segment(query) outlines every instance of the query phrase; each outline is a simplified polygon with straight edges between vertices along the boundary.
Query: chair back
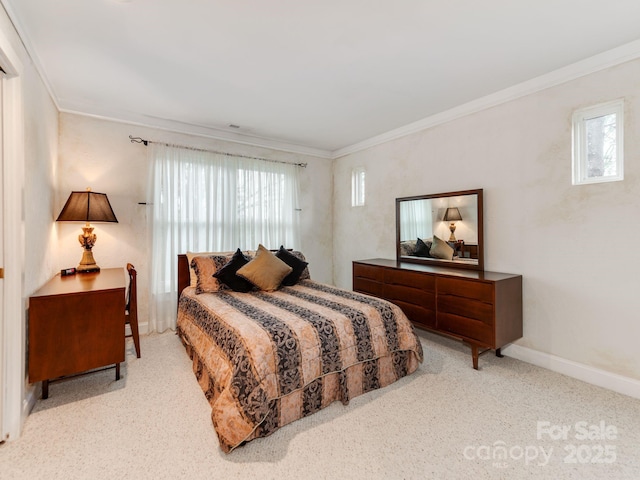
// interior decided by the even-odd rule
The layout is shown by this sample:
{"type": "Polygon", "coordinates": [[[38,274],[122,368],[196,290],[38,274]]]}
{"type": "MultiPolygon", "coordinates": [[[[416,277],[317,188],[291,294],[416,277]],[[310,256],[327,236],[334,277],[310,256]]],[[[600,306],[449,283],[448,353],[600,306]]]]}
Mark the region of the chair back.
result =
{"type": "Polygon", "coordinates": [[[126,297],[126,311],[129,315],[129,322],[134,315],[137,321],[137,273],[134,266],[130,262],[127,265],[127,271],[130,279],[126,297]]]}

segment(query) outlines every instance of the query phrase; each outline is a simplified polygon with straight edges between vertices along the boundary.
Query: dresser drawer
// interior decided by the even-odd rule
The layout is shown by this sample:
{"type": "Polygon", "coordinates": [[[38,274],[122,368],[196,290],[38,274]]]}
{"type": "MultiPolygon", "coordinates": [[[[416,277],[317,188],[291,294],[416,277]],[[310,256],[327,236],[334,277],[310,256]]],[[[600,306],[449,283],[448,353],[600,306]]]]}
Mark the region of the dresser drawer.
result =
{"type": "Polygon", "coordinates": [[[387,285],[384,286],[384,297],[400,307],[410,320],[423,326],[435,328],[435,318],[436,304],[435,293],[418,289],[417,288],[400,285],[387,285]]]}
{"type": "Polygon", "coordinates": [[[400,301],[393,301],[393,303],[400,307],[407,317],[415,324],[420,327],[432,329],[436,329],[436,311],[417,305],[409,303],[404,303],[400,301]]]}
{"type": "Polygon", "coordinates": [[[416,305],[435,311],[436,300],[435,293],[422,290],[417,288],[399,285],[392,285],[386,284],[384,287],[384,297],[392,301],[401,301],[405,303],[416,305]]]}
{"type": "Polygon", "coordinates": [[[493,296],[494,287],[492,284],[462,279],[446,278],[437,278],[437,289],[438,295],[453,295],[477,300],[489,303],[493,303],[493,296]]]}
{"type": "Polygon", "coordinates": [[[381,282],[384,280],[384,269],[379,267],[360,264],[354,263],[353,268],[353,274],[354,278],[356,277],[365,278],[376,281],[381,282]]]}
{"type": "Polygon", "coordinates": [[[494,308],[493,304],[469,298],[453,295],[443,294],[439,292],[437,298],[437,328],[460,336],[478,341],[486,345],[492,345],[494,336],[494,308]]]}
{"type": "Polygon", "coordinates": [[[437,311],[442,313],[451,314],[460,317],[464,317],[480,321],[488,325],[492,325],[494,320],[494,312],[493,305],[488,303],[462,297],[451,295],[443,295],[439,294],[437,298],[437,311]]]}
{"type": "Polygon", "coordinates": [[[372,280],[367,278],[358,277],[354,277],[353,282],[353,290],[358,292],[365,293],[369,294],[374,296],[383,297],[383,284],[372,280]]]}
{"type": "Polygon", "coordinates": [[[494,347],[493,332],[492,326],[474,318],[463,317],[453,314],[439,311],[437,315],[437,326],[438,330],[451,333],[458,336],[477,341],[487,346],[494,347]]]}
{"type": "Polygon", "coordinates": [[[426,274],[404,270],[386,270],[384,274],[384,281],[387,285],[400,286],[404,286],[419,290],[431,292],[435,292],[435,276],[426,274]]]}

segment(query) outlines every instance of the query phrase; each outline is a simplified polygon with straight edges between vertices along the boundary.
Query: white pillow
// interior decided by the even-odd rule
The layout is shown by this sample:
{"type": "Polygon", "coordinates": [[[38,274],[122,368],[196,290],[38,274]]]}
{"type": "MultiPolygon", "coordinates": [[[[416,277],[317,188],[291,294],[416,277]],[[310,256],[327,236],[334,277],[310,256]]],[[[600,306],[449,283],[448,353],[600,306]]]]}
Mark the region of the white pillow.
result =
{"type": "Polygon", "coordinates": [[[429,252],[432,257],[435,258],[449,260],[453,260],[454,250],[449,244],[442,240],[438,237],[434,235],[433,238],[433,242],[431,248],[429,252]]]}

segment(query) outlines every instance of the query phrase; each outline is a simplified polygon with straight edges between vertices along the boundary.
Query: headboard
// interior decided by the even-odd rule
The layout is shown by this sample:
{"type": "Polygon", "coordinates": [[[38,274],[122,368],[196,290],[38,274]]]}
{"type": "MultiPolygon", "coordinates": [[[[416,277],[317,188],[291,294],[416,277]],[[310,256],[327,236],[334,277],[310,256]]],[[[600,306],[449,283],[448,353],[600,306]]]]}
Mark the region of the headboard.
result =
{"type": "MultiPolygon", "coordinates": [[[[184,288],[190,285],[190,273],[189,268],[188,259],[186,254],[178,254],[177,259],[177,300],[179,301],[180,295],[184,288]]],[[[294,251],[290,247],[287,251],[294,251]]],[[[270,250],[273,252],[277,252],[277,250],[270,250]]]]}
{"type": "Polygon", "coordinates": [[[190,275],[188,261],[186,254],[178,254],[177,259],[177,292],[178,300],[183,289],[190,285],[190,275]]]}

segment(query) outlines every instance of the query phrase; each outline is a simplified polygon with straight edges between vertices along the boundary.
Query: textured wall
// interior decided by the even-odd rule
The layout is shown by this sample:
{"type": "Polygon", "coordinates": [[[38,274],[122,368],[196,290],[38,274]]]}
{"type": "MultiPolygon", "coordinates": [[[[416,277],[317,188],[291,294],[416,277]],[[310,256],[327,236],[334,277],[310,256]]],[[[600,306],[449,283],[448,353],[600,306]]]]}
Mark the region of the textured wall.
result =
{"type": "Polygon", "coordinates": [[[483,187],[485,198],[485,269],[524,275],[524,338],[518,342],[522,346],[640,380],[638,301],[640,282],[636,269],[640,262],[640,225],[636,220],[640,206],[640,124],[640,61],[633,61],[338,159],[334,169],[334,264],[336,285],[351,287],[351,260],[375,257],[395,258],[395,225],[394,198],[483,187]],[[571,114],[576,108],[625,97],[625,181],[572,187],[571,183],[571,114]],[[350,173],[353,166],[365,165],[367,178],[367,205],[355,208],[350,207],[350,173]]]}
{"type": "MultiPolygon", "coordinates": [[[[95,229],[98,239],[93,251],[97,264],[104,268],[122,266],[131,261],[138,270],[140,323],[146,323],[148,318],[148,293],[149,265],[147,221],[147,207],[137,204],[146,200],[148,166],[146,146],[129,142],[129,134],[152,140],[295,162],[307,162],[309,166],[301,171],[302,249],[310,263],[312,278],[331,283],[333,275],[331,260],[332,251],[331,178],[332,164],[329,160],[191,136],[77,115],[62,113],[60,119],[59,161],[59,181],[56,187],[56,217],[72,190],[83,190],[88,187],[97,192],[107,193],[119,223],[115,224],[96,224],[95,229]]],[[[56,261],[57,268],[77,266],[83,252],[76,237],[81,232],[80,224],[55,224],[58,238],[56,261]]]]}
{"type": "Polygon", "coordinates": [[[57,179],[56,172],[58,145],[58,111],[36,72],[30,68],[25,75],[26,93],[24,97],[25,107],[24,111],[25,127],[25,175],[24,198],[25,222],[25,259],[24,272],[26,296],[30,295],[52,277],[56,270],[54,256],[57,240],[55,236],[55,227],[52,221],[55,205],[54,191],[57,179]]]}
{"type": "MultiPolygon", "coordinates": [[[[34,388],[28,384],[26,369],[27,343],[27,311],[29,295],[43,284],[53,274],[54,268],[51,261],[54,244],[50,215],[53,202],[52,187],[55,182],[55,169],[58,135],[58,115],[57,110],[4,10],[0,8],[0,47],[17,72],[12,70],[8,64],[2,65],[12,74],[10,91],[11,98],[5,106],[6,117],[14,130],[22,130],[24,141],[24,157],[20,154],[12,154],[3,159],[5,176],[2,181],[10,184],[19,193],[18,198],[3,188],[5,214],[3,218],[5,257],[3,267],[7,268],[4,290],[13,292],[8,296],[5,292],[4,303],[5,312],[12,312],[0,319],[1,339],[4,344],[0,346],[0,362],[3,371],[0,375],[0,406],[2,410],[2,435],[8,432],[10,437],[16,438],[34,400],[34,388]],[[7,258],[7,246],[16,242],[22,247],[18,257],[7,258]],[[19,288],[20,304],[14,297],[15,288],[19,288]],[[10,267],[20,265],[20,273],[10,267]],[[17,104],[15,110],[6,105],[17,104]],[[7,224],[7,218],[12,218],[11,225],[7,224]]],[[[7,143],[14,139],[4,138],[7,143]]]]}

